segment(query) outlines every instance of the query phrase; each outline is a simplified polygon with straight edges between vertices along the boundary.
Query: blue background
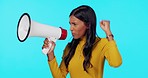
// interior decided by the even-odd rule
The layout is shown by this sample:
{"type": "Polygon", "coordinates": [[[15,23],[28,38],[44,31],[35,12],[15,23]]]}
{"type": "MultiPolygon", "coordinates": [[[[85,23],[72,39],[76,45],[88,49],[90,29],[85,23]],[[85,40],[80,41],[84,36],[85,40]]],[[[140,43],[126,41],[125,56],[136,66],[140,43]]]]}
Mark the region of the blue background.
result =
{"type": "MultiPolygon", "coordinates": [[[[107,61],[105,62],[104,73],[104,78],[148,78],[147,74],[148,66],[147,58],[148,53],[146,49],[148,45],[147,38],[148,40],[147,30],[148,32],[148,1],[146,0],[84,0],[75,0],[71,1],[65,0],[13,0],[0,0],[0,34],[1,32],[0,41],[0,78],[50,78],[52,77],[47,61],[47,56],[42,53],[41,48],[43,44],[44,38],[34,37],[29,37],[26,41],[22,43],[18,41],[16,32],[17,28],[17,24],[19,19],[21,15],[25,12],[29,13],[32,19],[33,20],[45,24],[51,25],[57,27],[63,26],[62,27],[68,30],[68,37],[64,40],[59,40],[56,42],[55,55],[59,65],[62,57],[63,50],[68,42],[71,41],[71,36],[69,28],[69,14],[71,10],[83,4],[89,5],[95,10],[97,17],[97,32],[100,37],[105,37],[105,33],[101,29],[99,26],[99,21],[103,19],[110,20],[111,22],[111,29],[114,36],[123,59],[123,64],[118,68],[114,68],[109,66],[107,61]]],[[[66,77],[69,78],[69,75],[66,77]]]]}

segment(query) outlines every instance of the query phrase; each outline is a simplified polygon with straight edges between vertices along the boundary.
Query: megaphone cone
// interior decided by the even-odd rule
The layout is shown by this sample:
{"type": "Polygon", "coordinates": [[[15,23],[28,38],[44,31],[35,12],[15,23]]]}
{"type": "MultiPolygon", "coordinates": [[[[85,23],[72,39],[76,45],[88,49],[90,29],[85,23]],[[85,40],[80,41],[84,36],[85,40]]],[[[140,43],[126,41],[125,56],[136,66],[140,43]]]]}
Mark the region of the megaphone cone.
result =
{"type": "Polygon", "coordinates": [[[33,21],[31,19],[28,13],[24,13],[20,18],[18,23],[17,30],[17,35],[18,39],[20,42],[24,42],[28,37],[34,37],[32,36],[36,37],[40,37],[47,38],[52,37],[57,39],[62,40],[66,39],[67,35],[67,30],[64,29],[60,27],[61,28],[58,28],[56,27],[43,24],[33,21]]]}
{"type": "Polygon", "coordinates": [[[50,38],[50,40],[54,41],[58,39],[61,40],[62,40],[66,39],[67,35],[67,30],[64,29],[60,27],[61,28],[58,28],[56,27],[43,24],[33,21],[31,19],[28,13],[24,13],[20,18],[17,26],[17,35],[18,39],[20,42],[24,42],[28,37],[37,37],[50,38]]]}
{"type": "Polygon", "coordinates": [[[24,42],[28,37],[30,32],[31,26],[31,21],[30,17],[28,13],[24,13],[20,18],[17,26],[17,35],[18,39],[20,42],[24,42]]]}

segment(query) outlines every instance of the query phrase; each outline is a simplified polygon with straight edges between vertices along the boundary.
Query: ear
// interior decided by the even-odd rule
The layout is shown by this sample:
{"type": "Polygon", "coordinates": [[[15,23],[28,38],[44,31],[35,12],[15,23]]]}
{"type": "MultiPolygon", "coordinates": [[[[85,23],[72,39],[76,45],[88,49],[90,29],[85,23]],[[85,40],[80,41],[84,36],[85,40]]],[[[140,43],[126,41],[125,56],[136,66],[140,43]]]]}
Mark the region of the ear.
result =
{"type": "Polygon", "coordinates": [[[91,25],[89,23],[87,24],[86,25],[86,29],[89,29],[91,25]]]}
{"type": "Polygon", "coordinates": [[[87,29],[89,29],[88,25],[86,28],[87,29]]]}

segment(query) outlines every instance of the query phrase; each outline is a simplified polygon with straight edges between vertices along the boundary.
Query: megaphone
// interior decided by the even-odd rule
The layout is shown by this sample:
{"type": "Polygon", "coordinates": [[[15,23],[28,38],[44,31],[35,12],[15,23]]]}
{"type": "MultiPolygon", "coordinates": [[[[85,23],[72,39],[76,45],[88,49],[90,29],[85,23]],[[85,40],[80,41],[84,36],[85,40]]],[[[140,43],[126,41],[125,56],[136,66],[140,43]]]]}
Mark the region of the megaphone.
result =
{"type": "MultiPolygon", "coordinates": [[[[39,23],[32,20],[31,19],[29,14],[27,13],[23,13],[25,14],[22,14],[18,22],[17,29],[17,37],[20,42],[24,42],[28,37],[39,37],[48,38],[48,40],[51,40],[55,42],[57,39],[62,40],[66,39],[67,35],[67,30],[60,27],[59,28],[57,27],[52,26],[39,23]]],[[[52,45],[50,43],[48,48],[42,50],[43,53],[46,54],[47,54],[48,50],[50,49],[52,45]]]]}

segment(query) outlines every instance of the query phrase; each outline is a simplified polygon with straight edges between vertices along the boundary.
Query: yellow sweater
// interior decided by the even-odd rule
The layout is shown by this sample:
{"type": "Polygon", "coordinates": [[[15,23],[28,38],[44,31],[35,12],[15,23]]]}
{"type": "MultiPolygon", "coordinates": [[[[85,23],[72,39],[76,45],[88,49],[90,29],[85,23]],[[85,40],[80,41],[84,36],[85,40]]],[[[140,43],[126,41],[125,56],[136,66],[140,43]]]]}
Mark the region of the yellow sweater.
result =
{"type": "MultiPolygon", "coordinates": [[[[90,61],[92,65],[92,67],[88,68],[88,74],[85,70],[84,72],[83,65],[83,63],[84,59],[82,51],[83,51],[83,46],[85,43],[86,39],[84,37],[79,43],[76,49],[76,51],[70,62],[69,61],[68,70],[65,65],[64,60],[62,60],[60,65],[59,68],[56,60],[56,58],[55,58],[49,62],[48,61],[53,77],[56,78],[66,78],[66,76],[68,72],[70,73],[70,77],[73,78],[103,78],[103,76],[104,62],[106,58],[110,65],[111,66],[116,67],[121,65],[122,61],[122,59],[118,50],[116,44],[114,40],[110,41],[109,41],[105,38],[101,38],[101,41],[98,37],[96,40],[92,51],[92,56],[90,60],[90,61]]],[[[69,50],[69,49],[67,46],[64,51],[63,57],[67,55],[69,50]]]]}

